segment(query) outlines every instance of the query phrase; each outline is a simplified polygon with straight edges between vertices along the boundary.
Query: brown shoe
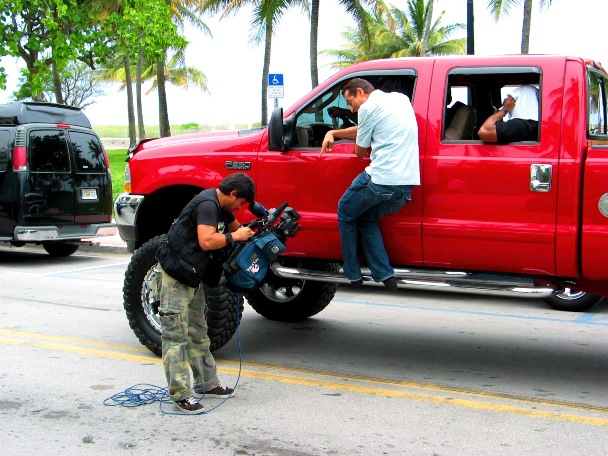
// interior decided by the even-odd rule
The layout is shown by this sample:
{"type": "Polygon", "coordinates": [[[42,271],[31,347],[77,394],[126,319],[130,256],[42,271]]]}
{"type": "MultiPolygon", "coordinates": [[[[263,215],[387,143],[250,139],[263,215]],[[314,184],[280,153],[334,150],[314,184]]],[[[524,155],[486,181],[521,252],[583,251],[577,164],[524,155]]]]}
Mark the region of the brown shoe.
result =
{"type": "Polygon", "coordinates": [[[187,414],[196,414],[201,413],[204,407],[195,398],[191,397],[184,400],[178,401],[173,401],[176,408],[181,412],[187,414]]]}
{"type": "Polygon", "coordinates": [[[218,398],[222,399],[225,398],[232,397],[234,390],[231,388],[223,386],[219,386],[207,391],[202,388],[195,388],[195,394],[197,398],[218,398]]]}

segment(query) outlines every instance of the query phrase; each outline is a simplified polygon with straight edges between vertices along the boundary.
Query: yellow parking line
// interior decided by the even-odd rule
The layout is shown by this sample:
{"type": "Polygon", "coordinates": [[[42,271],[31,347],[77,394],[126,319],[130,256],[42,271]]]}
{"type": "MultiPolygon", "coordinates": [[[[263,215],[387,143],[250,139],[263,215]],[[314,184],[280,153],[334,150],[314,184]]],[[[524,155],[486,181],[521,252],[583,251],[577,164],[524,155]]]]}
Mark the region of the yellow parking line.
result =
{"type": "MultiPolygon", "coordinates": [[[[444,387],[437,385],[407,381],[401,382],[356,376],[338,375],[325,371],[319,371],[252,363],[242,363],[246,368],[241,370],[240,375],[249,378],[358,394],[397,398],[420,402],[500,413],[575,423],[585,425],[608,427],[608,418],[538,409],[539,405],[555,408],[566,408],[583,410],[597,414],[608,415],[608,409],[604,407],[547,400],[524,396],[510,395],[472,389],[444,387]],[[371,384],[372,386],[344,383],[345,380],[371,384]],[[495,402],[504,401],[516,402],[524,405],[509,405],[495,402]],[[423,390],[425,392],[405,391],[398,388],[423,390]],[[477,400],[472,398],[483,398],[487,401],[477,400]],[[454,397],[458,395],[467,397],[454,397]]],[[[0,344],[13,345],[23,344],[42,349],[150,364],[161,364],[161,359],[144,349],[123,345],[66,337],[3,329],[0,334],[9,337],[0,337],[0,344]],[[134,351],[142,351],[143,354],[125,353],[117,350],[134,351]],[[101,348],[89,348],[82,345],[87,345],[101,348]]],[[[218,367],[219,373],[235,376],[239,375],[239,367],[218,367]]],[[[232,364],[236,361],[221,361],[232,364]]]]}
{"type": "Polygon", "coordinates": [[[7,329],[1,329],[0,334],[3,335],[32,339],[49,340],[59,342],[110,348],[127,351],[132,351],[144,353],[151,353],[146,348],[129,345],[104,342],[76,338],[35,333],[18,331],[7,329]]]}

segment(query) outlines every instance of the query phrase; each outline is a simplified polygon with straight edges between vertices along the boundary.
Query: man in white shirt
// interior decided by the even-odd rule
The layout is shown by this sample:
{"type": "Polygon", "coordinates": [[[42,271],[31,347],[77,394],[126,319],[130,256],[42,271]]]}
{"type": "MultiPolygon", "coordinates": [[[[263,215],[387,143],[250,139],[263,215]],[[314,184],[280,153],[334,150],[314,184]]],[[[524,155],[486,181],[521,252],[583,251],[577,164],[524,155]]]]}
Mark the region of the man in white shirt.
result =
{"type": "Polygon", "coordinates": [[[420,184],[418,130],[414,112],[408,96],[396,92],[386,93],[376,89],[367,80],[356,78],[347,82],[341,91],[352,112],[358,112],[358,125],[343,129],[329,131],[324,139],[320,153],[331,152],[335,139],[355,139],[355,153],[360,159],[371,153],[369,166],[355,178],[340,200],[338,206],[338,216],[344,262],[344,273],[354,286],[362,285],[362,279],[357,248],[359,239],[374,281],[383,283],[391,291],[397,290],[398,284],[385,249],[378,223],[379,218],[398,212],[410,199],[413,187],[420,184]]]}
{"type": "Polygon", "coordinates": [[[539,102],[538,90],[535,86],[525,85],[513,90],[505,99],[501,108],[488,118],[480,128],[478,134],[480,139],[486,142],[503,144],[518,141],[538,141],[539,102]]]}

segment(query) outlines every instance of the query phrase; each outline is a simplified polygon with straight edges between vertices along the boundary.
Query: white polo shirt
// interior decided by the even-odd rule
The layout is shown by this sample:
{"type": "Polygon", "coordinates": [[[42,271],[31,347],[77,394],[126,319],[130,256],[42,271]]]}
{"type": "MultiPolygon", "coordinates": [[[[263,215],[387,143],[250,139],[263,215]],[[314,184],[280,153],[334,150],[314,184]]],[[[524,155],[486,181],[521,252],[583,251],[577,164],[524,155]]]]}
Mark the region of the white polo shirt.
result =
{"type": "Polygon", "coordinates": [[[406,95],[396,92],[386,93],[379,90],[374,90],[358,110],[358,128],[356,144],[364,148],[372,147],[370,166],[366,166],[366,171],[370,176],[373,183],[383,185],[420,185],[418,129],[414,111],[409,99],[406,95]]]}

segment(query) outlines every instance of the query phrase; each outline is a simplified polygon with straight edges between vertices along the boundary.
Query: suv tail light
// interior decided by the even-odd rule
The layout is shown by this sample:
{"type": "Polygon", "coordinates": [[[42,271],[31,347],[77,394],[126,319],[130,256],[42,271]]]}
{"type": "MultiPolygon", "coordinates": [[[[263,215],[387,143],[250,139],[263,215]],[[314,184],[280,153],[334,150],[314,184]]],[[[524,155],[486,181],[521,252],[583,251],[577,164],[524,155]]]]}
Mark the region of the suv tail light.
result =
{"type": "Polygon", "coordinates": [[[13,152],[13,171],[27,171],[27,148],[24,146],[15,146],[13,152]]]}

